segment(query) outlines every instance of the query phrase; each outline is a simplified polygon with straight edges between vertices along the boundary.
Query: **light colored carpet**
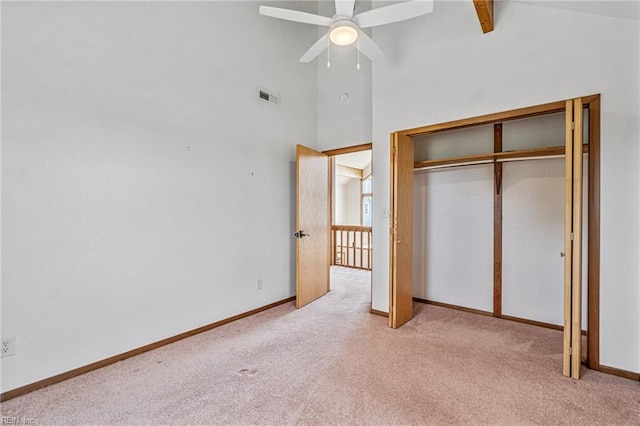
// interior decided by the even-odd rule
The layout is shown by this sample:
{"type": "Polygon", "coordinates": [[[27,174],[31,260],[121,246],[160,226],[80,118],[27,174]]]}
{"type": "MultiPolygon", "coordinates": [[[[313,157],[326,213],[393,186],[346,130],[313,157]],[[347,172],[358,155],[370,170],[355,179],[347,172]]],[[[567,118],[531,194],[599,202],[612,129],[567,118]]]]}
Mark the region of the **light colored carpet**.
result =
{"type": "Polygon", "coordinates": [[[416,303],[414,320],[397,330],[389,329],[385,318],[370,314],[369,272],[337,268],[332,269],[332,293],[297,311],[291,303],[1,404],[2,415],[32,418],[35,425],[64,424],[219,424],[232,425],[255,424],[274,425],[297,424],[505,424],[640,425],[640,383],[584,369],[582,379],[577,381],[561,376],[561,332],[416,303]]]}

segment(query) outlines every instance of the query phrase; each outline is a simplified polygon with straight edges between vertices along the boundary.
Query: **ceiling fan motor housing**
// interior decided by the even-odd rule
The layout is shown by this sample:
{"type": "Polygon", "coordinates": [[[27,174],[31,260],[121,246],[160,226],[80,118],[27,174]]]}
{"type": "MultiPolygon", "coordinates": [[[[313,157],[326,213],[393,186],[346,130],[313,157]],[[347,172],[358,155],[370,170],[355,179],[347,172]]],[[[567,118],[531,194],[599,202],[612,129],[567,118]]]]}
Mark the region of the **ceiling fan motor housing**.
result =
{"type": "Polygon", "coordinates": [[[341,46],[346,46],[355,42],[358,37],[358,26],[352,19],[340,18],[333,22],[330,28],[329,37],[332,43],[341,46]]]}

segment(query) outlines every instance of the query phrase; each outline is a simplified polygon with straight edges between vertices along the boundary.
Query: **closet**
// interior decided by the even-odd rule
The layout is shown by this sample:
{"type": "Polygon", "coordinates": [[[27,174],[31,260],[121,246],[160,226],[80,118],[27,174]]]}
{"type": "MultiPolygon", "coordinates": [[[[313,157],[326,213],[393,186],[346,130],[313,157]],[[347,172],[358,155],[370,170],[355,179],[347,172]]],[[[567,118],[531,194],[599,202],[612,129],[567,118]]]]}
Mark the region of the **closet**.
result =
{"type": "MultiPolygon", "coordinates": [[[[581,361],[587,361],[590,368],[598,369],[599,191],[599,95],[586,97],[397,132],[392,139],[392,154],[410,144],[413,151],[413,262],[412,293],[415,300],[558,329],[565,329],[565,361],[563,372],[578,379],[581,361]]],[[[392,220],[396,220],[405,204],[396,202],[392,220]]],[[[392,251],[397,224],[392,222],[392,251]]],[[[392,175],[392,201],[397,198],[392,175]]]]}

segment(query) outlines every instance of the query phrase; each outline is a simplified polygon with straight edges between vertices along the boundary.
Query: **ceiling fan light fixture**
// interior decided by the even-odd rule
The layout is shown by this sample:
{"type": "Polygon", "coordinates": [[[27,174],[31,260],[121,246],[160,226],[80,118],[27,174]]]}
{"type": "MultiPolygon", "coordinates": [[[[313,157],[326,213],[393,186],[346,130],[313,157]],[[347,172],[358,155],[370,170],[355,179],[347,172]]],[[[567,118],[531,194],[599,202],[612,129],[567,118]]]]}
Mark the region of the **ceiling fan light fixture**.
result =
{"type": "Polygon", "coordinates": [[[425,15],[432,12],[434,0],[409,0],[386,6],[371,9],[355,14],[354,4],[358,0],[333,0],[336,14],[331,17],[295,10],[261,5],[258,12],[262,15],[284,20],[321,26],[329,28],[298,60],[303,63],[308,63],[316,58],[325,50],[330,49],[331,44],[342,46],[356,45],[357,51],[372,60],[384,59],[384,54],[367,33],[360,30],[402,21],[425,15]]]}
{"type": "Polygon", "coordinates": [[[358,36],[358,32],[354,24],[350,21],[344,21],[339,23],[330,30],[329,37],[332,43],[341,46],[345,46],[353,44],[357,40],[358,36]]]}

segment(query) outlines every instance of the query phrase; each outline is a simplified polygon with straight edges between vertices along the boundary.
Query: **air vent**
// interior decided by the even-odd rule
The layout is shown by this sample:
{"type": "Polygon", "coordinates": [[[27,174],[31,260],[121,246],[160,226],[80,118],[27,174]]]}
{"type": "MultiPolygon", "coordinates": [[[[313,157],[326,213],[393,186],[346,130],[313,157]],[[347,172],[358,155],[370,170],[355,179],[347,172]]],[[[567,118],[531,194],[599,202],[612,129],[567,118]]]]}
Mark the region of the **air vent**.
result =
{"type": "Polygon", "coordinates": [[[280,97],[277,95],[263,89],[259,89],[258,92],[259,99],[268,102],[273,105],[279,105],[280,101],[280,97]]]}

